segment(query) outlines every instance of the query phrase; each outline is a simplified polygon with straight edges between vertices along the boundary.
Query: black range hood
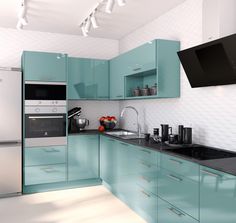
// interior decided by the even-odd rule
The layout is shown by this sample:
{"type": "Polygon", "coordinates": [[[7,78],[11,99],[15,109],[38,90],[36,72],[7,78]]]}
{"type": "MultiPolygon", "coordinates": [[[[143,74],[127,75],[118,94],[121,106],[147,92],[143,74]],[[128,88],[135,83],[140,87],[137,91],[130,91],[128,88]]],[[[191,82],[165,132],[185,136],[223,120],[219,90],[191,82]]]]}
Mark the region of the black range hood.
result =
{"type": "Polygon", "coordinates": [[[189,81],[192,88],[210,86],[223,85],[232,84],[236,84],[236,34],[234,34],[229,36],[213,41],[191,48],[178,52],[178,55],[182,64],[189,81]]]}

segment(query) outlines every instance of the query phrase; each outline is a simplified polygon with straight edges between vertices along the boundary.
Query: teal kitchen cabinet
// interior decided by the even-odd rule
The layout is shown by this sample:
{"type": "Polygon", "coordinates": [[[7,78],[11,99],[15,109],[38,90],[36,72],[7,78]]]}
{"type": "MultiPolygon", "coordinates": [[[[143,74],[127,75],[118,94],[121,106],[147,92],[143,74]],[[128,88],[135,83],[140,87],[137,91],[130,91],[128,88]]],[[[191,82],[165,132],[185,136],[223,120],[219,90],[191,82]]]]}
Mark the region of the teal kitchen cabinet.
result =
{"type": "Polygon", "coordinates": [[[162,154],[161,157],[161,169],[158,175],[158,196],[164,200],[170,203],[195,219],[199,221],[199,165],[173,156],[162,154]]]}
{"type": "Polygon", "coordinates": [[[150,223],[155,223],[157,218],[157,184],[156,179],[159,153],[139,147],[110,138],[105,136],[101,136],[100,145],[100,176],[109,190],[146,220],[150,223]],[[156,194],[152,193],[153,190],[156,194]],[[149,159],[151,160],[151,165],[149,160],[149,159]]]}
{"type": "Polygon", "coordinates": [[[199,221],[195,220],[183,212],[179,209],[167,202],[159,198],[158,200],[157,217],[157,222],[160,223],[199,223],[197,222],[199,221]]]}
{"type": "Polygon", "coordinates": [[[125,68],[124,72],[126,76],[127,75],[134,74],[151,70],[156,69],[156,42],[155,40],[144,44],[130,51],[129,51],[124,55],[125,59],[125,68]]]}
{"type": "Polygon", "coordinates": [[[87,179],[94,179],[99,178],[99,140],[98,135],[70,135],[68,138],[68,181],[71,181],[87,179]]]}
{"type": "Polygon", "coordinates": [[[103,181],[108,185],[113,192],[115,192],[117,188],[116,187],[118,173],[117,164],[118,164],[117,159],[117,151],[118,153],[117,145],[117,141],[111,138],[104,136],[100,136],[100,176],[103,181]]]}
{"type": "Polygon", "coordinates": [[[115,58],[110,61],[110,80],[109,84],[110,90],[110,99],[115,100],[119,100],[124,99],[124,79],[125,73],[124,64],[126,63],[125,56],[122,55],[115,58]]]}
{"type": "Polygon", "coordinates": [[[54,53],[38,52],[24,51],[22,57],[22,67],[25,81],[34,81],[55,82],[66,82],[67,80],[67,56],[66,54],[54,53]]]}
{"type": "Polygon", "coordinates": [[[232,223],[236,222],[236,176],[228,174],[202,166],[201,165],[200,172],[200,214],[200,223],[232,223]]]}
{"type": "Polygon", "coordinates": [[[91,59],[77,58],[68,57],[68,99],[85,99],[89,97],[94,98],[95,96],[95,91],[93,85],[93,64],[91,59]]]}
{"type": "Polygon", "coordinates": [[[67,179],[67,167],[66,156],[67,150],[66,146],[52,146],[50,147],[32,147],[24,149],[24,186],[27,186],[41,184],[61,182],[65,182],[67,179]]]}
{"type": "Polygon", "coordinates": [[[96,92],[96,99],[109,99],[109,61],[105,60],[94,60],[94,80],[96,92]]]}
{"type": "Polygon", "coordinates": [[[109,89],[108,85],[109,79],[109,62],[105,60],[100,60],[81,58],[75,58],[69,57],[68,60],[68,98],[73,100],[74,99],[109,99],[109,89]]]}
{"type": "Polygon", "coordinates": [[[128,63],[129,63],[125,77],[125,99],[131,99],[164,98],[175,98],[180,96],[180,65],[177,53],[180,49],[180,44],[178,41],[162,40],[159,39],[143,45],[126,53],[128,63]],[[143,88],[147,85],[150,87],[157,86],[157,93],[153,95],[143,96],[133,96],[133,91],[136,87],[143,88]]]}

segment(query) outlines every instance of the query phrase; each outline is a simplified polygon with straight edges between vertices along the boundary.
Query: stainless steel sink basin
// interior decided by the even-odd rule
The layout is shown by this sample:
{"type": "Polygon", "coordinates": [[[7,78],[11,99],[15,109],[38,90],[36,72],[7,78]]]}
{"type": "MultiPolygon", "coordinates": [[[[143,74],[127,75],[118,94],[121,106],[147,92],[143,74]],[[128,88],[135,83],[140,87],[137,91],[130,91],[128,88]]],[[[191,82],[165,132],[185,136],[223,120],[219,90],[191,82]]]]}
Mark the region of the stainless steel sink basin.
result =
{"type": "Polygon", "coordinates": [[[104,132],[109,135],[110,135],[123,139],[135,139],[144,138],[144,136],[142,133],[139,137],[137,133],[129,131],[121,130],[120,131],[104,132]]]}

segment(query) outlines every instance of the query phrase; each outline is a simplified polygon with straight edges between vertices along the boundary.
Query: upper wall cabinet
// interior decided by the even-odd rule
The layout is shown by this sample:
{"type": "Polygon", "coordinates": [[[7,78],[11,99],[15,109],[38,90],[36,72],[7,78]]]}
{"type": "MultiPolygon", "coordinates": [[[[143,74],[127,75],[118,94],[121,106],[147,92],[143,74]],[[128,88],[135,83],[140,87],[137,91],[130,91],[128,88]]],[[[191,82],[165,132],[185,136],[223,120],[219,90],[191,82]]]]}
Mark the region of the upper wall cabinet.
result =
{"type": "Polygon", "coordinates": [[[24,51],[22,57],[22,70],[23,68],[24,77],[26,81],[35,81],[56,82],[66,82],[67,80],[67,56],[66,54],[54,53],[36,52],[24,51]]]}
{"type": "Polygon", "coordinates": [[[154,40],[119,56],[110,61],[110,99],[129,99],[162,98],[172,98],[180,96],[180,65],[177,53],[180,49],[180,44],[178,41],[162,40],[154,40]]]}
{"type": "Polygon", "coordinates": [[[108,87],[109,79],[109,62],[105,60],[100,60],[80,58],[74,58],[70,57],[68,60],[68,99],[109,99],[109,91],[108,87]]]}

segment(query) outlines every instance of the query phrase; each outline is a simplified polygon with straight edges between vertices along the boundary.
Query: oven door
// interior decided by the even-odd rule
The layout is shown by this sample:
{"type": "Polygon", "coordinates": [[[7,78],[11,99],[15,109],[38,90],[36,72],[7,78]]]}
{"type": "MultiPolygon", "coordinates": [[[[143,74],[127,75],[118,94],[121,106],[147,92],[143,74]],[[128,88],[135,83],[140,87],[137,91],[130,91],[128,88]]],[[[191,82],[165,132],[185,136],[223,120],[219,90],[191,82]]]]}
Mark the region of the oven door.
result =
{"type": "Polygon", "coordinates": [[[27,147],[36,146],[40,146],[61,145],[66,145],[67,143],[66,122],[66,115],[67,114],[64,113],[60,114],[25,114],[25,142],[27,147]]]}

